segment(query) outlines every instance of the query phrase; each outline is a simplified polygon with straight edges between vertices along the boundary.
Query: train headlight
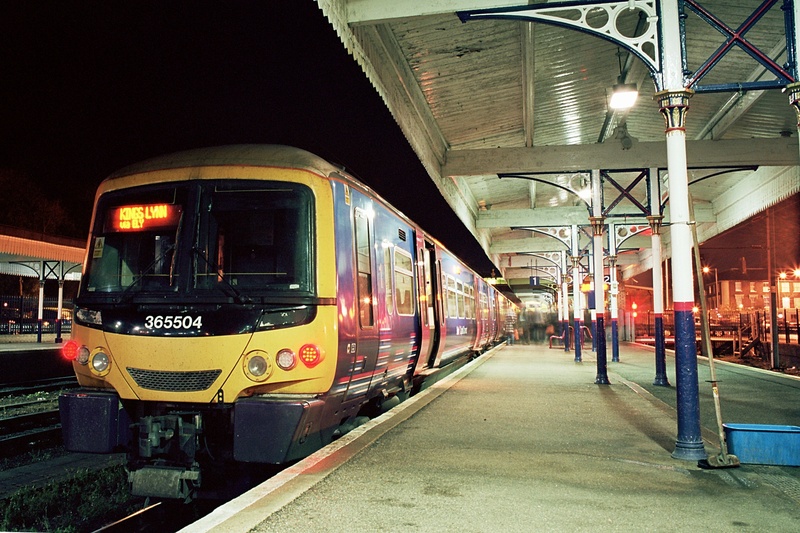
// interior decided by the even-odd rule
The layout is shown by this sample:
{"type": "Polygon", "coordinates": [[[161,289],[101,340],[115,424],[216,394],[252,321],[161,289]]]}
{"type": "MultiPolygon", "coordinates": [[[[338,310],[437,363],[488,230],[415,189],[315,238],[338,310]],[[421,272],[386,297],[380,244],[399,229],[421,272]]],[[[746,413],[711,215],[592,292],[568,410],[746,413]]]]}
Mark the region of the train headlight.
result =
{"type": "Polygon", "coordinates": [[[276,358],[276,363],[278,367],[282,369],[287,371],[292,369],[296,366],[297,360],[295,353],[289,349],[282,349],[277,353],[276,358]]]}
{"type": "Polygon", "coordinates": [[[311,344],[307,344],[301,347],[299,355],[300,359],[308,368],[312,368],[321,362],[322,358],[322,354],[320,349],[315,345],[311,344]]]}
{"type": "Polygon", "coordinates": [[[255,350],[245,355],[244,362],[244,371],[248,378],[254,381],[259,382],[265,381],[270,375],[272,371],[272,367],[267,353],[260,350],[255,350]]]}
{"type": "Polygon", "coordinates": [[[75,310],[75,320],[80,323],[87,325],[102,325],[102,315],[100,311],[93,310],[77,307],[75,310]]]}
{"type": "Polygon", "coordinates": [[[106,354],[102,348],[97,348],[89,355],[89,363],[90,369],[96,376],[105,376],[110,372],[111,364],[110,357],[106,354]]]}
{"type": "Polygon", "coordinates": [[[76,342],[71,340],[66,342],[62,348],[62,354],[65,359],[75,361],[82,365],[87,365],[89,359],[90,353],[89,349],[84,345],[80,345],[76,342]]]}
{"type": "Polygon", "coordinates": [[[83,365],[87,365],[89,360],[90,352],[88,348],[84,345],[78,349],[77,354],[75,359],[79,364],[83,365]]]}

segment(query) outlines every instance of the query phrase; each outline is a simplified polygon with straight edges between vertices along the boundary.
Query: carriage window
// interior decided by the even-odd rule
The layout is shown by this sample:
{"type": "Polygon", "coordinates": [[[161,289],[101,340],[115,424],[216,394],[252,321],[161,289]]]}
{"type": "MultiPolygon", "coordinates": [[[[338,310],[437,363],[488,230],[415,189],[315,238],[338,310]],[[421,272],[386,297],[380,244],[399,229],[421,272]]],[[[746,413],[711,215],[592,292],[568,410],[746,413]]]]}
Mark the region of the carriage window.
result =
{"type": "Polygon", "coordinates": [[[459,318],[465,318],[464,290],[462,282],[458,280],[457,285],[457,296],[458,314],[459,318]]]}
{"type": "Polygon", "coordinates": [[[395,248],[395,285],[397,312],[401,315],[413,315],[415,307],[412,267],[413,263],[411,256],[402,250],[395,248]]]}
{"type": "Polygon", "coordinates": [[[362,327],[370,327],[374,325],[372,282],[371,255],[371,248],[369,230],[369,221],[365,213],[359,209],[356,209],[355,218],[355,231],[357,266],[357,292],[360,323],[362,327]]]}
{"type": "Polygon", "coordinates": [[[458,316],[458,311],[456,291],[456,280],[448,275],[446,280],[447,286],[447,297],[448,317],[455,318],[458,316]]]}

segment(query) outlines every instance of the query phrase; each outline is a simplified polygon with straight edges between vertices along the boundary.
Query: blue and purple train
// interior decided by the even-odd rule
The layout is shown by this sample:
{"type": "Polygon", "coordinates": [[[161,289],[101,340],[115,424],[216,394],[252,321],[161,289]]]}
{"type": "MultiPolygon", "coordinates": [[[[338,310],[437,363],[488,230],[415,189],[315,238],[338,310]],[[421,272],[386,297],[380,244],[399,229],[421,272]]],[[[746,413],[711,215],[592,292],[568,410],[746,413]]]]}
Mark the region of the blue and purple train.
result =
{"type": "Polygon", "coordinates": [[[82,281],[76,300],[72,335],[63,352],[72,361],[81,388],[60,396],[63,434],[68,451],[104,453],[126,450],[133,494],[190,500],[202,486],[208,465],[239,463],[281,464],[301,458],[323,447],[360,417],[407,398],[426,380],[459,359],[479,354],[502,339],[502,322],[512,303],[419,227],[341,169],[306,151],[286,146],[241,145],[188,151],[153,159],[116,172],[101,184],[96,196],[82,281]]]}

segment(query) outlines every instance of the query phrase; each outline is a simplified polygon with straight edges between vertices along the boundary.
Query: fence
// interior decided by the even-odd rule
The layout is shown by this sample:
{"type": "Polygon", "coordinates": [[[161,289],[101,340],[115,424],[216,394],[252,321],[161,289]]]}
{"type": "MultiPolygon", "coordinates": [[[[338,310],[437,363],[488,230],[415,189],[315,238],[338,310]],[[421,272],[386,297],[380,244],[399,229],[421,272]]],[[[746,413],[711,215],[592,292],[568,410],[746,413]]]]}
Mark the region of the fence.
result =
{"type": "MultiPolygon", "coordinates": [[[[767,342],[767,336],[770,332],[770,313],[762,311],[742,312],[724,312],[709,310],[709,326],[712,337],[738,336],[753,339],[759,339],[763,342],[767,342]]],[[[777,309],[777,330],[781,342],[788,344],[797,344],[800,337],[800,309],[777,309]]],[[[654,333],[654,316],[652,312],[648,312],[639,316],[636,323],[636,337],[652,337],[654,333]]],[[[667,336],[674,334],[674,314],[666,311],[663,315],[664,330],[667,336]]],[[[695,321],[698,335],[700,330],[700,318],[696,314],[695,321]]]]}
{"type": "MultiPolygon", "coordinates": [[[[0,296],[0,335],[29,334],[38,332],[38,318],[39,300],[37,296],[0,296]]],[[[57,323],[58,299],[54,297],[45,297],[43,301],[42,333],[56,333],[57,323]]],[[[61,331],[63,333],[71,331],[73,311],[73,304],[69,301],[64,301],[62,310],[61,331]]]]}

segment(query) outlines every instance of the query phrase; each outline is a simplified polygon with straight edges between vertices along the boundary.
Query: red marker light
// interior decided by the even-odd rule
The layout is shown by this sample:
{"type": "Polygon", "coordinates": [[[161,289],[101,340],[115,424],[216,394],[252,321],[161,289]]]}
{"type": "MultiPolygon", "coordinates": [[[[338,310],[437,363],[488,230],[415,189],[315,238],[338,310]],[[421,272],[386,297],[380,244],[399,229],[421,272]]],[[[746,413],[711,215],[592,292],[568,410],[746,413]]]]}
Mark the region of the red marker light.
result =
{"type": "Polygon", "coordinates": [[[79,346],[75,341],[70,340],[65,343],[62,348],[62,356],[66,359],[71,361],[75,360],[78,354],[79,346]]]}
{"type": "Polygon", "coordinates": [[[299,358],[308,368],[312,368],[321,362],[321,353],[318,347],[312,344],[306,344],[300,348],[299,353],[299,358]]]}

